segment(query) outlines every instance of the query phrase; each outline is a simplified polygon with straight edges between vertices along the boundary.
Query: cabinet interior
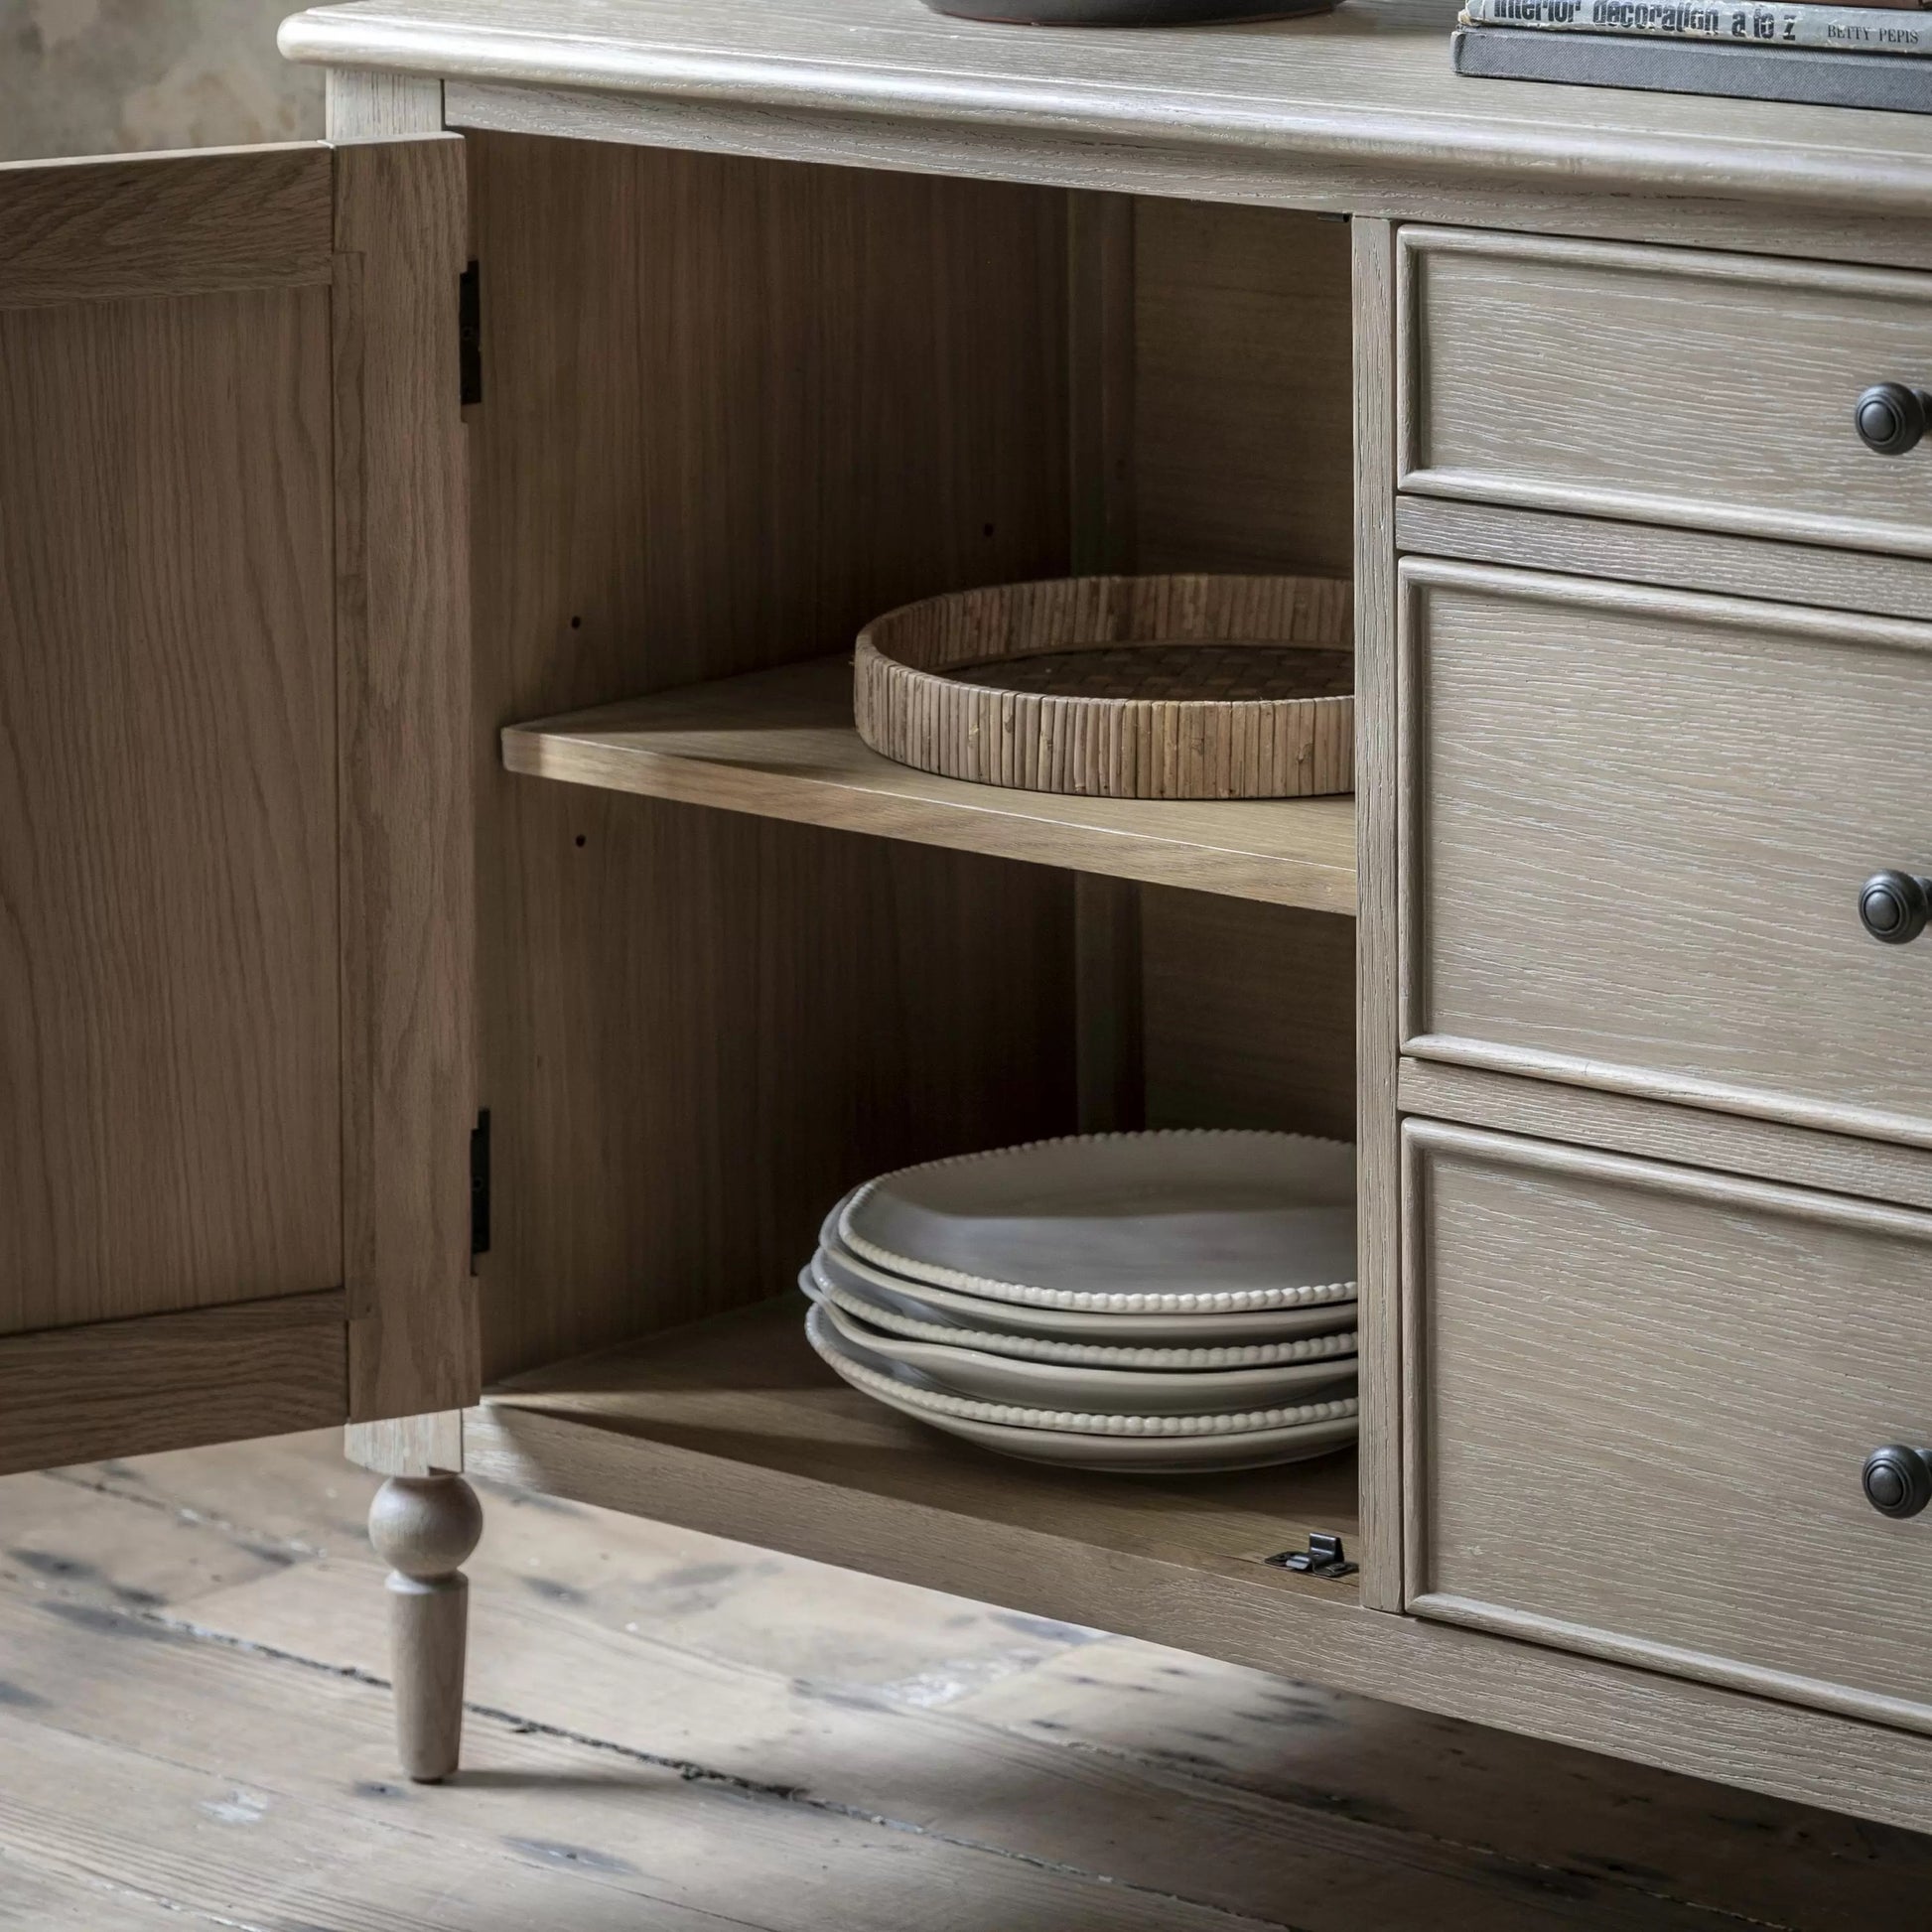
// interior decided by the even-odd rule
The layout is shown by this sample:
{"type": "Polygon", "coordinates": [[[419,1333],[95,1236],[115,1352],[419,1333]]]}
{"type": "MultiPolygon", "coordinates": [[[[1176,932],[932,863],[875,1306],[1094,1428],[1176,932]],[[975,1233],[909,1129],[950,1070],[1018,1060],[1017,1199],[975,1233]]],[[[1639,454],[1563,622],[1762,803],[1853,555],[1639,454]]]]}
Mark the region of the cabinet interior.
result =
{"type": "Polygon", "coordinates": [[[1354,943],[1349,800],[1189,805],[1156,834],[1076,823],[1082,802],[1007,793],[1027,826],[983,796],[881,809],[884,837],[823,806],[841,728],[839,659],[865,620],[912,597],[1086,568],[1349,573],[1352,543],[1348,227],[1308,215],[495,134],[470,139],[472,216],[483,281],[483,401],[470,421],[479,724],[482,1091],[491,1113],[492,1242],[478,1264],[485,1378],[511,1402],[589,1414],[623,1434],[683,1435],[739,1461],[804,1464],[857,1488],[946,1490],[950,1507],[1022,1522],[1072,1509],[1099,1542],[1120,1534],[1211,1564],[1287,1547],[1296,1526],[1354,1527],[1352,1459],[1167,1486],[1051,1475],[881,1419],[878,1439],[766,1302],[792,1284],[827,1205],[866,1174],[937,1155],[1098,1126],[1264,1126],[1353,1136],[1354,943]],[[674,755],[568,761],[545,726],[511,741],[523,776],[497,764],[497,730],[587,712],[621,722],[683,720],[674,755]],[[1249,852],[1261,871],[1212,873],[1212,854],[1249,852]],[[747,803],[747,772],[785,774],[747,803]]]}

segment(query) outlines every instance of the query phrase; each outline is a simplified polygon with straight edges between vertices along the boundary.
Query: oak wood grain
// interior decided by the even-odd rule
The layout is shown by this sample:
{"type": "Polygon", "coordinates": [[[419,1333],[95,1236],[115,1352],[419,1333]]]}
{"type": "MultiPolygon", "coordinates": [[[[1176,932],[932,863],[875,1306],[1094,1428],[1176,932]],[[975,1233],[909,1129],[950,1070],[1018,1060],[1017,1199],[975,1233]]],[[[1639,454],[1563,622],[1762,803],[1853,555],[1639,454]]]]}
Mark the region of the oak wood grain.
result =
{"type": "Polygon", "coordinates": [[[1155,1127],[1251,1127],[1354,1140],[1356,1132],[1356,925],[1342,916],[1165,888],[1144,888],[1141,893],[1147,1121],[1155,1127]]]}
{"type": "Polygon", "coordinates": [[[1346,224],[1306,213],[1145,198],[1135,202],[1136,495],[1140,570],[1273,571],[1347,577],[1352,565],[1352,505],[1349,236],[1346,224]]]}
{"type": "Polygon", "coordinates": [[[345,1296],[338,1290],[0,1337],[0,1474],[337,1424],[347,1406],[345,1296]]]}
{"type": "Polygon", "coordinates": [[[457,287],[466,254],[464,151],[456,136],[348,144],[338,154],[335,452],[341,833],[344,1270],[350,1313],[351,1420],[366,1421],[460,1407],[481,1389],[480,1346],[470,1260],[470,1135],[476,1119],[475,916],[471,644],[465,434],[459,412],[457,287]]]}
{"type": "Polygon", "coordinates": [[[1074,878],[1073,991],[1077,1128],[1084,1133],[1139,1131],[1148,1124],[1147,1052],[1149,1037],[1146,990],[1148,972],[1143,940],[1144,890],[1133,882],[1083,872],[1074,878]]]}
{"type": "MultiPolygon", "coordinates": [[[[330,291],[300,285],[149,302],[79,302],[0,314],[0,1334],[331,1288],[342,1282],[335,800],[337,745],[332,603],[330,291]]],[[[190,180],[158,167],[132,177],[157,192],[145,201],[116,186],[123,221],[157,247],[190,180]]],[[[0,224],[18,218],[11,188],[25,183],[37,232],[54,218],[46,172],[0,176],[0,224]]],[[[302,199],[278,217],[285,244],[307,259],[329,239],[302,199]]],[[[61,176],[81,204],[75,230],[93,232],[101,202],[78,166],[61,176]]],[[[271,202],[288,180],[289,157],[272,154],[260,165],[271,202]]],[[[297,172],[305,184],[318,160],[303,150],[297,172]]]]}
{"type": "Polygon", "coordinates": [[[1932,381],[1932,276],[1586,241],[1404,227],[1398,250],[1400,486],[1409,491],[1845,546],[1932,556],[1932,452],[1889,458],[1867,451],[1853,428],[1854,401],[1869,383],[1932,381]],[[1776,406],[1766,408],[1765,371],[1776,368],[1776,406]]]}
{"type": "Polygon", "coordinates": [[[1359,1187],[1358,1248],[1364,1436],[1365,1603],[1380,1609],[1399,1609],[1402,1599],[1402,1409],[1406,1343],[1402,1333],[1397,1070],[1400,1037],[1399,821],[1411,781],[1401,768],[1397,721],[1398,588],[1394,529],[1396,338],[1394,230],[1385,221],[1357,220],[1351,224],[1353,315],[1354,580],[1356,588],[1357,796],[1356,823],[1358,890],[1356,1047],[1359,1187]]]}
{"type": "Polygon", "coordinates": [[[1901,618],[1932,621],[1932,565],[1913,559],[1499,505],[1405,495],[1397,502],[1397,547],[1404,552],[1901,618]]]}
{"type": "Polygon", "coordinates": [[[94,300],[186,296],[252,289],[323,287],[331,281],[331,152],[319,143],[81,161],[0,164],[0,310],[94,300]]]}
{"type": "Polygon", "coordinates": [[[1860,1465],[1871,1448],[1927,1440],[1932,1367],[1921,1339],[1932,1215],[1448,1125],[1408,1123],[1406,1207],[1417,1232],[1410,1309],[1422,1372],[1416,1513],[1420,1567],[1408,1581],[1414,1610],[1932,1732],[1931,1643],[1917,1609],[1932,1575],[1932,1540],[1922,1523],[1880,1518],[1860,1493],[1860,1465]],[[1697,1561],[1645,1561],[1675,1548],[1697,1561]]]}
{"type": "Polygon", "coordinates": [[[1932,849],[1932,825],[1915,772],[1932,747],[1926,676],[1932,625],[1458,564],[1404,561],[1404,714],[1411,781],[1404,856],[1405,1039],[1412,1052],[1921,1145],[1932,1144],[1932,1087],[1900,1044],[1932,1026],[1932,981],[1922,949],[1875,944],[1858,922],[1860,883],[1881,867],[1915,868],[1932,849]]]}
{"type": "Polygon", "coordinates": [[[439,134],[443,131],[443,89],[440,78],[351,69],[330,69],[325,75],[325,113],[328,138],[333,145],[439,134]]]}
{"type": "Polygon", "coordinates": [[[503,761],[510,771],[1122,877],[1347,912],[1353,904],[1353,804],[1349,798],[1220,801],[1110,800],[1011,789],[915,771],[867,749],[851,723],[851,665],[842,656],[692,686],[580,714],[511,727],[503,733],[503,761]]]}
{"type": "MultiPolygon", "coordinates": [[[[1136,568],[1135,453],[1137,436],[1135,200],[1123,195],[1077,193],[1066,196],[1069,569],[1076,574],[1127,574],[1136,568]]],[[[1141,895],[1137,882],[1082,871],[1073,888],[1073,1015],[1077,1128],[1082,1132],[1133,1131],[1145,1125],[1146,1099],[1141,895]]]]}
{"type": "Polygon", "coordinates": [[[462,1473],[465,1464],[462,1420],[464,1411],[451,1409],[346,1426],[343,1434],[344,1453],[349,1461],[382,1475],[421,1477],[442,1473],[462,1473]]]}
{"type": "MultiPolygon", "coordinates": [[[[899,601],[975,583],[1065,572],[1069,534],[1065,210],[1060,197],[1026,190],[494,136],[469,144],[484,309],[484,405],[473,422],[484,1097],[491,1110],[497,1209],[492,1252],[479,1264],[490,1370],[517,1369],[773,1292],[792,1281],[825,1207],[861,1176],[911,1159],[1063,1130],[1072,1120],[1070,883],[1041,869],[509,775],[494,760],[493,732],[508,722],[649,694],[678,706],[676,687],[848,648],[863,621],[899,601]]],[[[734,803],[731,759],[680,764],[701,803],[734,803]]],[[[859,797],[855,825],[877,825],[877,802],[859,797]]]]}
{"type": "Polygon", "coordinates": [[[963,26],[888,0],[848,0],[833,14],[807,0],[636,0],[618,11],[588,0],[369,0],[301,14],[283,26],[281,46],[294,59],[450,77],[452,118],[486,109],[485,86],[604,111],[616,137],[706,145],[810,132],[822,151],[846,141],[842,159],[939,166],[944,135],[956,134],[954,166],[1008,169],[1053,165],[1086,185],[1233,198],[1354,194],[1363,212],[1409,212],[1377,205],[1392,182],[1428,183],[1478,196],[1506,174],[1519,193],[1584,203],[1592,193],[1648,191],[1687,201],[1720,196],[1766,205],[1788,225],[1811,207],[1920,216],[1932,186],[1932,135],[1916,117],[1537,85],[1475,86],[1452,75],[1444,52],[1454,0],[1369,0],[1319,18],[1220,33],[1037,32],[963,26]]]}
{"type": "Polygon", "coordinates": [[[1070,497],[1069,568],[1076,574],[1129,574],[1137,568],[1136,474],[1138,380],[1136,316],[1139,282],[1136,258],[1138,205],[1132,196],[1077,192],[1066,197],[1069,483],[1070,497]]]}
{"type": "MultiPolygon", "coordinates": [[[[1197,141],[1175,119],[1097,142],[1078,120],[1008,122],[913,108],[909,113],[830,113],[811,105],[776,107],[740,99],[728,87],[697,97],[541,84],[493,84],[451,79],[443,92],[451,127],[1020,183],[1056,188],[1292,208],[1297,211],[1711,247],[1825,260],[1932,267],[1932,239],[1920,218],[1863,202],[1848,188],[1829,205],[1727,198],[1731,191],[1629,193],[1541,166],[1492,175],[1375,156],[1331,146],[1326,136],[1255,150],[1197,141]]],[[[409,54],[420,73],[436,71],[438,39],[426,36],[409,54]]],[[[1428,31],[1428,57],[1436,61],[1451,23],[1447,13],[1428,31]]],[[[1433,10],[1438,0],[1393,0],[1394,6],[1433,10]]],[[[956,88],[943,88],[945,106],[957,99],[956,88]]]]}
{"type": "Polygon", "coordinates": [[[1932,1153],[1916,1148],[1645,1100],[1590,1087],[1512,1075],[1469,1066],[1406,1058],[1401,1063],[1399,1095],[1402,1112],[1520,1133],[1612,1152],[1652,1158],[1932,1210],[1932,1153]]]}

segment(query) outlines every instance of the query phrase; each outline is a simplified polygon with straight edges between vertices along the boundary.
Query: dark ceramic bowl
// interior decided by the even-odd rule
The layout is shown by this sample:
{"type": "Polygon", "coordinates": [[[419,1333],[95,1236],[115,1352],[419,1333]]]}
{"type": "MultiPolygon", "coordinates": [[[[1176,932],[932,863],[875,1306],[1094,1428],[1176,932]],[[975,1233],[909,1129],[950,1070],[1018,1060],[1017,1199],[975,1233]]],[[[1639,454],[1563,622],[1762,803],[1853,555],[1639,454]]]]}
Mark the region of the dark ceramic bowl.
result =
{"type": "Polygon", "coordinates": [[[1293,17],[1331,11],[1338,0],[926,0],[926,4],[938,13],[959,18],[1046,26],[1130,27],[1200,26],[1246,20],[1293,17]]]}

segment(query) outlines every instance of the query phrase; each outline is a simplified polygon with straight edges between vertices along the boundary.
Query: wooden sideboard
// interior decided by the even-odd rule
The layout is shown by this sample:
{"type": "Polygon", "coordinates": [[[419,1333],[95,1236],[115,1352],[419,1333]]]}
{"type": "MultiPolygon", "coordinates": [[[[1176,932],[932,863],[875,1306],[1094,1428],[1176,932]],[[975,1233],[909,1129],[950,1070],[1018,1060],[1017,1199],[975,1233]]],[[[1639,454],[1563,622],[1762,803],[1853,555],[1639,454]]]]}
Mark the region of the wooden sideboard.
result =
{"type": "MultiPolygon", "coordinates": [[[[346,1420],[352,1454],[392,1476],[372,1528],[394,1567],[403,1755],[421,1777],[455,1762],[471,1471],[1876,1818],[1932,1829],[1932,1518],[1884,1515],[1864,1491],[1868,1452],[1932,1449],[1931,939],[1899,945],[1932,863],[1932,448],[1869,448],[1854,405],[1893,383],[1866,435],[1906,443],[1932,370],[1932,120],[1455,79],[1447,1],[1353,0],[1323,20],[1193,33],[1040,33],[946,22],[909,0],[372,0],[291,19],[285,51],[329,68],[329,145],[0,169],[0,1163],[21,1209],[0,1225],[0,1467],[19,1467],[346,1420]],[[857,1176],[926,1156],[1085,1125],[1352,1131],[1362,1158],[1360,1456],[1201,1481],[1113,1482],[1003,1462],[901,1422],[827,1378],[781,1301],[822,1209],[857,1176]],[[904,600],[977,583],[1122,569],[1289,571],[1354,578],[1359,721],[1356,799],[1140,805],[982,788],[888,764],[851,730],[847,652],[862,621],[904,600]],[[1333,1531],[1359,1572],[1308,1578],[1268,1559],[1333,1531]]],[[[1909,1501],[1912,1454],[1870,1481],[1909,1501]]]]}

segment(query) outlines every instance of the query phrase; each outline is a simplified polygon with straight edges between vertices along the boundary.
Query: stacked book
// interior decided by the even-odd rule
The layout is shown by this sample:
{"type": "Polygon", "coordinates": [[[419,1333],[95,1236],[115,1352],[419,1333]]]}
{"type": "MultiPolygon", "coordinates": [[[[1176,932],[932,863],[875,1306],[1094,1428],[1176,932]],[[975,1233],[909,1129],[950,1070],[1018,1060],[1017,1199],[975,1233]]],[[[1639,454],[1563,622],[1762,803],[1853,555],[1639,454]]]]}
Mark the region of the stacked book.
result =
{"type": "Polygon", "coordinates": [[[1921,12],[1922,0],[1876,0],[1876,4],[1726,3],[1723,0],[1466,0],[1451,47],[1457,73],[1932,113],[1932,12],[1921,12]]]}

